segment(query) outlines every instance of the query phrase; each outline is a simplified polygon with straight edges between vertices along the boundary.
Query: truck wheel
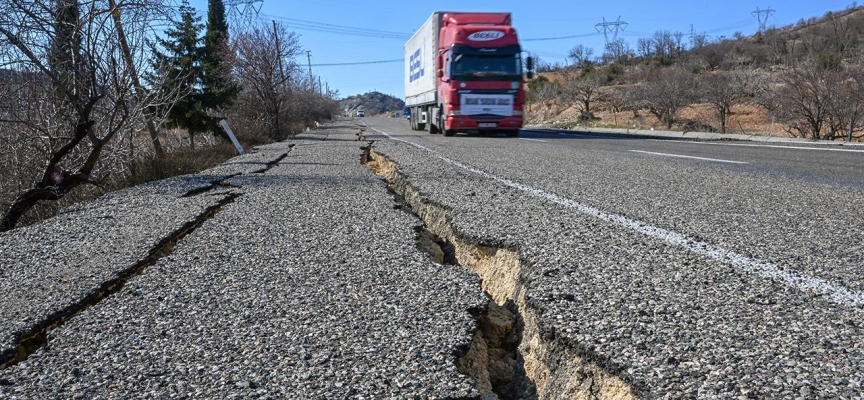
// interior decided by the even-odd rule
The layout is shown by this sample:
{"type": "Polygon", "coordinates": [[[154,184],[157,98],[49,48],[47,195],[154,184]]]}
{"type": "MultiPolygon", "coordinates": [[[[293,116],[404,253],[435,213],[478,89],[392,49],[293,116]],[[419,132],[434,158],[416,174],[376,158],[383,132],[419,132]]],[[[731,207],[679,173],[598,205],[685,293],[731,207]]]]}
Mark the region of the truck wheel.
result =
{"type": "Polygon", "coordinates": [[[410,110],[410,114],[409,123],[411,130],[417,130],[416,125],[416,120],[417,122],[416,115],[416,114],[413,107],[410,110]]]}
{"type": "Polygon", "coordinates": [[[435,134],[439,132],[439,130],[437,126],[436,125],[438,122],[435,117],[435,112],[434,114],[433,109],[430,109],[429,112],[430,115],[427,116],[428,132],[430,134],[435,134]],[[435,123],[432,122],[434,121],[435,123]]]}

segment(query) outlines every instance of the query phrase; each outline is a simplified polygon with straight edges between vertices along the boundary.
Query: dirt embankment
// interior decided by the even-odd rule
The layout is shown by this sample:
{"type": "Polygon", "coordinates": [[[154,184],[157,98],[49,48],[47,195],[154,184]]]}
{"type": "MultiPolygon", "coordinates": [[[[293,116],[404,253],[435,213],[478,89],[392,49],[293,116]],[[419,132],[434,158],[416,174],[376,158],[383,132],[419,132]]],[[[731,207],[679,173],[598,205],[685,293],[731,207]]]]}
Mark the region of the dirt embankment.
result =
{"type": "MultiPolygon", "coordinates": [[[[666,125],[647,110],[640,110],[636,113],[630,110],[614,112],[606,104],[598,103],[591,111],[595,119],[585,122],[579,120],[580,111],[574,106],[562,105],[556,100],[531,104],[526,108],[527,124],[564,128],[571,128],[577,126],[621,128],[666,130],[666,125]]],[[[751,105],[740,105],[733,107],[727,121],[727,133],[784,137],[792,137],[785,126],[776,122],[772,123],[770,115],[764,108],[751,105]]],[[[719,132],[720,124],[715,110],[708,104],[697,104],[680,109],[672,130],[688,132],[694,131],[719,132]]]]}

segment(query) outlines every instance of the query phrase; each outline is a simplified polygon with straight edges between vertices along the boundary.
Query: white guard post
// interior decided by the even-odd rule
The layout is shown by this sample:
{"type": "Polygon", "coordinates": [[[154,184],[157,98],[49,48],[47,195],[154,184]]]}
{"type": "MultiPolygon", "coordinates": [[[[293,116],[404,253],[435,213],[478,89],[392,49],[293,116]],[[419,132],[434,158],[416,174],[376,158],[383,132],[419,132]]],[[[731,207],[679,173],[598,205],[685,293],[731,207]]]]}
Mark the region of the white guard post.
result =
{"type": "Polygon", "coordinates": [[[238,151],[239,154],[241,155],[245,154],[245,151],[240,144],[237,139],[233,132],[228,125],[227,120],[224,119],[220,121],[220,124],[228,135],[234,145],[238,151]]]}

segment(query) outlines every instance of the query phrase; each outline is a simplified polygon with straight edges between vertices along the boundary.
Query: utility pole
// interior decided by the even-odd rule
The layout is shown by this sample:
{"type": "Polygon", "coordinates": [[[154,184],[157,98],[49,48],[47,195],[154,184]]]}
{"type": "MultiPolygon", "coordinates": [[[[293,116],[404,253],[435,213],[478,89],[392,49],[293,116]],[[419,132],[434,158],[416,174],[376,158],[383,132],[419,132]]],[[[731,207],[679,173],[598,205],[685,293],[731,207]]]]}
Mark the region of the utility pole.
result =
{"type": "Polygon", "coordinates": [[[280,84],[284,83],[285,80],[283,63],[282,60],[281,47],[279,39],[277,25],[275,20],[272,20],[273,26],[273,30],[277,52],[280,80],[280,84]]]}
{"type": "Polygon", "coordinates": [[[758,8],[750,14],[758,18],[759,24],[759,32],[763,32],[766,28],[767,23],[770,16],[774,14],[775,10],[774,10],[769,6],[766,10],[762,10],[758,8]]]}
{"type": "Polygon", "coordinates": [[[619,16],[617,20],[613,22],[607,22],[604,17],[602,23],[595,24],[595,29],[600,33],[604,33],[605,43],[607,46],[610,42],[609,37],[609,32],[613,32],[613,41],[617,39],[618,32],[625,30],[629,23],[619,20],[622,18],[619,16]]]}
{"type": "MultiPolygon", "coordinates": [[[[115,0],[109,0],[109,5],[112,10],[112,15],[115,27],[121,47],[121,51],[130,73],[135,89],[135,94],[139,101],[146,91],[141,83],[137,73],[129,45],[122,25],[121,10],[117,5],[115,0]]],[[[160,160],[164,155],[164,151],[160,142],[157,129],[152,116],[146,111],[143,116],[147,128],[150,134],[154,150],[160,160]]]]}
{"type": "Polygon", "coordinates": [[[307,59],[308,65],[310,82],[312,80],[312,76],[311,57],[311,50],[307,50],[307,59]]]}

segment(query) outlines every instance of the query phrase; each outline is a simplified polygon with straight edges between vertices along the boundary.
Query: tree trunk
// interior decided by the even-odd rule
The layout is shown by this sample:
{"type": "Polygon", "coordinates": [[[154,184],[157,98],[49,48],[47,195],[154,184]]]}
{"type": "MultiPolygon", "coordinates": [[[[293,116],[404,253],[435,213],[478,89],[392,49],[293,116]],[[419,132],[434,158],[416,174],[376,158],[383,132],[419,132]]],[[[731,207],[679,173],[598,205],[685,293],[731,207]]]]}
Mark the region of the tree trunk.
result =
{"type": "MultiPolygon", "coordinates": [[[[117,6],[115,0],[108,0],[109,4],[112,9],[112,14],[124,60],[130,70],[130,76],[135,87],[136,95],[140,99],[141,94],[146,91],[141,84],[138,76],[125,33],[122,26],[120,10],[117,6]]],[[[164,151],[159,140],[158,132],[152,119],[145,111],[144,116],[145,122],[153,144],[157,157],[161,159],[164,155],[164,151]]]]}
{"type": "Polygon", "coordinates": [[[66,189],[54,186],[50,187],[31,189],[21,195],[15,200],[7,211],[0,225],[0,232],[5,232],[14,229],[24,214],[41,201],[50,200],[57,200],[63,197],[71,188],[66,189]]]}

